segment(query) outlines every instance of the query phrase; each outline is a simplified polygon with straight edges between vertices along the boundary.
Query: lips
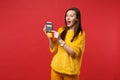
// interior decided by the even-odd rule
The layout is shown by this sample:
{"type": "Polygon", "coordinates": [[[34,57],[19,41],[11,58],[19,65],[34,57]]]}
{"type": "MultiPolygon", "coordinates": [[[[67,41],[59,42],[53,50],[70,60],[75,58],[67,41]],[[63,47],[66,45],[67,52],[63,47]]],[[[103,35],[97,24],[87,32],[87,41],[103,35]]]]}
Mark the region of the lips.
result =
{"type": "Polygon", "coordinates": [[[71,21],[67,21],[67,24],[70,25],[71,23],[71,21]]]}
{"type": "Polygon", "coordinates": [[[71,21],[68,21],[68,23],[71,23],[71,21]]]}

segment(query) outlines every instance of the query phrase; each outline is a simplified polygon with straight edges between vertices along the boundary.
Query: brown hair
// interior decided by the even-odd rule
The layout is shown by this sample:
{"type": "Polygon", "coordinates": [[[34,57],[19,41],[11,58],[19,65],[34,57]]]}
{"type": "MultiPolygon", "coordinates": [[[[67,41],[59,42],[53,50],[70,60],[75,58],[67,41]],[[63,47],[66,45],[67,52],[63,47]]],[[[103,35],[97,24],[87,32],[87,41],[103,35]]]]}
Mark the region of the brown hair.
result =
{"type": "Polygon", "coordinates": [[[65,21],[65,27],[63,28],[65,28],[63,32],[61,33],[61,37],[64,41],[65,39],[65,37],[67,32],[69,28],[68,26],[67,28],[67,23],[65,17],[66,19],[66,15],[69,10],[71,10],[75,11],[77,20],[76,25],[76,27],[74,29],[74,35],[71,41],[71,43],[74,39],[74,38],[78,36],[79,32],[80,32],[84,31],[82,30],[81,21],[81,16],[80,12],[78,8],[70,8],[66,11],[64,19],[65,21]]]}

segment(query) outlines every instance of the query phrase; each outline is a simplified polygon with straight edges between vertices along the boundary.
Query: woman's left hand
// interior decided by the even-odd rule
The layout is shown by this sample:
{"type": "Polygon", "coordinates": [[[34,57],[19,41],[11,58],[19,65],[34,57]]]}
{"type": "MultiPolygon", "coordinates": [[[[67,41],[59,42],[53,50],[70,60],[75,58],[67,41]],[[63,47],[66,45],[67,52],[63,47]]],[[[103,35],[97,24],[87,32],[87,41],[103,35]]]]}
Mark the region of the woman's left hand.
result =
{"type": "Polygon", "coordinates": [[[56,31],[52,31],[54,34],[54,38],[57,38],[55,39],[60,40],[61,39],[60,34],[56,31]]]}

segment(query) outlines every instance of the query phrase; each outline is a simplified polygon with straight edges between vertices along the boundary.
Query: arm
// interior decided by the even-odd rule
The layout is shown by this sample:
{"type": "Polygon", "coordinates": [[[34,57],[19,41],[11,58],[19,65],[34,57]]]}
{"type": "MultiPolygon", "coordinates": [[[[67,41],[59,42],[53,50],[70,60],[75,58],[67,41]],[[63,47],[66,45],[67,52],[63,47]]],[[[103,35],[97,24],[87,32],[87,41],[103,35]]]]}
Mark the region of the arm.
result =
{"type": "Polygon", "coordinates": [[[85,34],[83,31],[83,34],[79,34],[76,40],[75,39],[72,43],[68,44],[64,42],[61,38],[62,37],[58,37],[57,39],[60,44],[70,56],[79,56],[83,53],[85,45],[85,34]]]}
{"type": "Polygon", "coordinates": [[[46,27],[44,26],[43,30],[48,39],[49,43],[50,50],[53,54],[54,53],[57,51],[57,46],[56,41],[53,37],[52,39],[52,33],[46,33],[46,27]]]}
{"type": "Polygon", "coordinates": [[[68,45],[61,39],[58,40],[60,44],[70,56],[73,56],[71,57],[75,56],[75,54],[73,48],[72,48],[68,45]]]}
{"type": "Polygon", "coordinates": [[[72,48],[63,41],[60,36],[58,32],[54,31],[52,32],[54,32],[54,36],[59,43],[65,50],[70,56],[74,56],[75,54],[73,48],[72,48]]]}
{"type": "Polygon", "coordinates": [[[50,48],[53,49],[54,45],[54,43],[52,39],[53,38],[48,38],[50,48]]]}

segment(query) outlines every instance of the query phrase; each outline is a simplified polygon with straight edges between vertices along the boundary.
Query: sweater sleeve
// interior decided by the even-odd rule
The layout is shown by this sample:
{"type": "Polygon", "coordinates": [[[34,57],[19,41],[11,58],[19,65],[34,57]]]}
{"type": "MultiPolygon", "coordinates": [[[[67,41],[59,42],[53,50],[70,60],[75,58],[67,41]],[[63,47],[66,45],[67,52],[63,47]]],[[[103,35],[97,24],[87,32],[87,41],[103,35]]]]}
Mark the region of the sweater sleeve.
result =
{"type": "Polygon", "coordinates": [[[54,44],[53,48],[50,48],[49,46],[50,52],[55,53],[57,52],[58,48],[58,44],[56,40],[54,38],[53,40],[54,44]]]}
{"type": "Polygon", "coordinates": [[[82,56],[80,55],[84,52],[85,44],[85,32],[81,33],[83,34],[80,33],[77,38],[77,39],[74,40],[70,45],[71,49],[72,47],[75,53],[75,56],[82,56]]]}
{"type": "MultiPolygon", "coordinates": [[[[55,53],[57,53],[58,48],[58,44],[59,44],[55,38],[53,38],[53,42],[54,44],[53,48],[50,48],[50,52],[55,53]]],[[[64,29],[64,27],[60,27],[58,30],[58,33],[61,34],[61,33],[64,29]]]]}

